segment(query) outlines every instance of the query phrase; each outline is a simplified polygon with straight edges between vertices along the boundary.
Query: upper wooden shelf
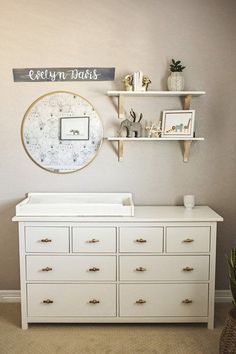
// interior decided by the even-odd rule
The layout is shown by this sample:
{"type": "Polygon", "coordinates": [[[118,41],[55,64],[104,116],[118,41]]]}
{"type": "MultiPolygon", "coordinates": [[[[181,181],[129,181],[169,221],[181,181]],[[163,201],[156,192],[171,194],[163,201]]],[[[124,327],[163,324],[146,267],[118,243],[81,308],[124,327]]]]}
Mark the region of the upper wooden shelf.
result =
{"type": "Polygon", "coordinates": [[[151,97],[158,96],[171,97],[187,96],[189,95],[197,97],[196,96],[206,95],[205,94],[207,93],[204,91],[107,91],[107,95],[110,96],[116,97],[123,96],[129,96],[133,97],[138,96],[151,97]]]}
{"type": "Polygon", "coordinates": [[[107,95],[111,97],[117,97],[118,99],[118,117],[120,118],[124,118],[124,101],[125,97],[181,97],[183,101],[182,105],[184,110],[189,110],[190,108],[192,97],[196,97],[198,96],[205,95],[206,91],[107,91],[107,95]]]}

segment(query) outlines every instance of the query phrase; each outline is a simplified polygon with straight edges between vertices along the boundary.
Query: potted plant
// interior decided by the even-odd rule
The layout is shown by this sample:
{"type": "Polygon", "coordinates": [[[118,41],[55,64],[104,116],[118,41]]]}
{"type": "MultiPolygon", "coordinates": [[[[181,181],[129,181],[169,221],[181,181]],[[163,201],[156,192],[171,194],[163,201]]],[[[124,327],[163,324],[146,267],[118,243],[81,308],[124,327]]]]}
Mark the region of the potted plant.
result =
{"type": "Polygon", "coordinates": [[[185,66],[182,66],[180,60],[175,61],[173,58],[170,65],[170,69],[171,73],[169,77],[168,76],[167,85],[169,90],[172,91],[182,91],[184,88],[184,78],[182,74],[182,72],[185,68],[185,66]]]}
{"type": "Polygon", "coordinates": [[[220,339],[220,354],[227,353],[236,353],[236,247],[231,250],[230,257],[227,257],[229,269],[229,279],[230,287],[233,299],[232,304],[233,302],[233,307],[229,312],[220,339]]]}

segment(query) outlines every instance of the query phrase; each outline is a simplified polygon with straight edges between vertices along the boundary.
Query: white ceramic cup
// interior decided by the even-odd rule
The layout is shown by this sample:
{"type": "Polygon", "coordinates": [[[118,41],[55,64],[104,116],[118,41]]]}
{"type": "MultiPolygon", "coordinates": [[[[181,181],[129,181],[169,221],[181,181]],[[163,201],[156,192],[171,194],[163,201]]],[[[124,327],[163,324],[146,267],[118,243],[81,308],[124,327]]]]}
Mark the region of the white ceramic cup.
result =
{"type": "Polygon", "coordinates": [[[186,209],[192,209],[195,205],[195,196],[193,195],[184,195],[184,205],[186,209]]]}

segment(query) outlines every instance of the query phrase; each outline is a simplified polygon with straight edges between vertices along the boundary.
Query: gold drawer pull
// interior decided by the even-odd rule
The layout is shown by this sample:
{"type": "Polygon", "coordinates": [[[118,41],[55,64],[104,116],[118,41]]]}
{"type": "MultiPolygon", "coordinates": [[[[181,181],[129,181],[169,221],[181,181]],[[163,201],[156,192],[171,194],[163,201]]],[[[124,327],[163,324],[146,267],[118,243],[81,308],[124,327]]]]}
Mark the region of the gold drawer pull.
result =
{"type": "Polygon", "coordinates": [[[92,304],[98,304],[101,302],[99,300],[93,299],[94,300],[90,300],[89,303],[92,304]]]}
{"type": "Polygon", "coordinates": [[[143,272],[147,270],[147,269],[141,266],[137,268],[136,267],[136,271],[141,272],[143,272]]]}
{"type": "Polygon", "coordinates": [[[188,243],[194,242],[194,239],[188,238],[186,239],[185,239],[181,242],[188,243]]]}
{"type": "Polygon", "coordinates": [[[43,271],[45,272],[52,271],[52,268],[50,267],[45,267],[47,268],[42,268],[42,272],[43,271]]]}
{"type": "Polygon", "coordinates": [[[136,304],[144,304],[147,302],[145,300],[141,299],[140,299],[136,301],[136,304]]]}
{"type": "Polygon", "coordinates": [[[184,267],[183,270],[184,271],[189,272],[194,270],[194,268],[190,267],[186,266],[188,267],[184,267]]]}
{"type": "Polygon", "coordinates": [[[91,267],[93,268],[89,268],[90,273],[91,272],[95,272],[100,270],[100,269],[96,267],[91,267]]]}
{"type": "Polygon", "coordinates": [[[181,302],[185,304],[189,304],[193,303],[193,301],[189,299],[186,299],[181,302]]]}
{"type": "Polygon", "coordinates": [[[53,302],[53,300],[47,299],[48,300],[43,300],[43,303],[46,304],[52,304],[53,302]]]}
{"type": "Polygon", "coordinates": [[[45,238],[40,240],[42,241],[40,242],[45,243],[52,242],[52,240],[47,238],[45,238]]]}
{"type": "Polygon", "coordinates": [[[93,239],[86,241],[89,243],[97,243],[101,241],[98,240],[93,238],[93,239]]]}
{"type": "Polygon", "coordinates": [[[139,243],[146,243],[147,241],[147,240],[140,238],[141,239],[136,239],[136,242],[139,243]]]}

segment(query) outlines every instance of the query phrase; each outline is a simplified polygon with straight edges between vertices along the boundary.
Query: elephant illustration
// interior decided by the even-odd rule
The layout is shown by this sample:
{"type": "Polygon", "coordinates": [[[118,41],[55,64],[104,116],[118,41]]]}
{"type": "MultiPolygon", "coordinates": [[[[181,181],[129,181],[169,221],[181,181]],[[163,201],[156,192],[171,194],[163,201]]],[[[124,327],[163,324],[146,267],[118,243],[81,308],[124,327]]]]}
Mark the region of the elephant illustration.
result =
{"type": "Polygon", "coordinates": [[[142,118],[142,114],[141,112],[139,120],[140,121],[136,122],[136,113],[131,108],[130,114],[133,119],[133,123],[131,120],[127,119],[126,118],[123,122],[122,120],[119,131],[119,134],[120,136],[122,131],[125,127],[126,131],[126,137],[130,138],[135,137],[137,138],[141,136],[142,134],[142,126],[140,122],[142,118]]]}
{"type": "Polygon", "coordinates": [[[70,132],[74,135],[80,135],[80,134],[79,130],[75,129],[71,129],[70,132]]]}

